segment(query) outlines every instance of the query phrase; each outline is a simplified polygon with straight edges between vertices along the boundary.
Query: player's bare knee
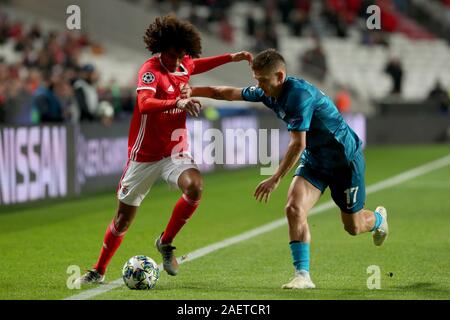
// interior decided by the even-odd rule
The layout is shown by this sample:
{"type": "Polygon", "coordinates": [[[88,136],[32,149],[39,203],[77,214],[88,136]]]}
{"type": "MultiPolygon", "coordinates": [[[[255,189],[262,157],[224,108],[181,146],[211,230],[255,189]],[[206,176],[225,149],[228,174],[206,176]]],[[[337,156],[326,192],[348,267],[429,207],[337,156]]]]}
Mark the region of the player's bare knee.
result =
{"type": "Polygon", "coordinates": [[[290,218],[295,218],[298,213],[298,207],[294,206],[296,205],[287,204],[285,208],[285,212],[287,217],[290,218]]]}
{"type": "Polygon", "coordinates": [[[285,212],[287,216],[288,219],[303,220],[301,219],[306,218],[306,214],[307,213],[303,212],[302,208],[294,204],[287,204],[285,208],[285,212]]]}
{"type": "Polygon", "coordinates": [[[127,231],[132,221],[132,216],[130,215],[119,211],[115,219],[115,227],[117,231],[121,233],[127,231]]]}
{"type": "Polygon", "coordinates": [[[201,197],[203,189],[203,183],[201,179],[195,179],[190,182],[183,192],[191,199],[194,200],[199,200],[201,197]]]}

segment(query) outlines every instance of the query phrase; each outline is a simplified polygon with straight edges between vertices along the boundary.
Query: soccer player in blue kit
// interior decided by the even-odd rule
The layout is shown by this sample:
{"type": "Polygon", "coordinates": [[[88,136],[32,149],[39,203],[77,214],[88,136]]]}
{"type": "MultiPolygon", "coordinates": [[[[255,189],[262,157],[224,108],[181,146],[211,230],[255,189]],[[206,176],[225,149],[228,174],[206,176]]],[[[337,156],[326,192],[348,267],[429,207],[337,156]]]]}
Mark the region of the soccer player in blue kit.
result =
{"type": "Polygon", "coordinates": [[[242,88],[219,86],[186,88],[186,95],[212,98],[222,100],[238,100],[261,102],[276,113],[277,117],[284,121],[290,134],[290,142],[285,155],[275,173],[269,178],[262,181],[255,190],[254,196],[257,200],[267,202],[271,193],[300,158],[300,162],[289,188],[287,204],[285,208],[289,227],[290,249],[295,270],[294,279],[281,287],[287,289],[301,289],[316,288],[310,277],[310,247],[311,237],[307,220],[308,213],[317,202],[326,188],[330,187],[332,198],[340,209],[345,230],[352,236],[371,231],[373,236],[373,241],[376,246],[381,246],[388,234],[387,213],[385,207],[379,206],[373,211],[364,208],[365,200],[365,162],[362,151],[360,139],[346,123],[331,99],[313,85],[302,79],[287,76],[284,58],[275,49],[269,49],[260,53],[255,57],[252,65],[253,75],[259,85],[242,88]]]}

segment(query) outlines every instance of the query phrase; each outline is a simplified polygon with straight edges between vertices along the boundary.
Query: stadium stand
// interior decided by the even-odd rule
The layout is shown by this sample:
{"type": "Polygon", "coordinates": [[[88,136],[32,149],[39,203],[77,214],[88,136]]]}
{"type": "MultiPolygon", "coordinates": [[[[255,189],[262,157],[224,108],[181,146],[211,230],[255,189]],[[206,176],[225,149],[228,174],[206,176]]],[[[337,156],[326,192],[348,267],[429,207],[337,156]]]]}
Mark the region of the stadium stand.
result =
{"type": "MultiPolygon", "coordinates": [[[[416,103],[427,98],[438,83],[447,91],[450,86],[450,49],[445,40],[437,38],[408,16],[413,8],[424,6],[422,1],[376,1],[382,10],[382,31],[368,32],[365,23],[367,6],[375,1],[310,1],[165,1],[113,0],[114,4],[124,19],[137,18],[119,30],[112,29],[118,16],[105,17],[99,16],[94,22],[90,16],[77,42],[84,44],[67,58],[75,66],[63,66],[64,77],[77,77],[77,70],[91,63],[99,73],[98,89],[99,99],[107,101],[113,107],[117,120],[127,115],[133,108],[135,76],[140,64],[148,57],[139,37],[129,38],[128,33],[141,34],[148,22],[156,16],[173,12],[197,25],[203,33],[204,56],[228,51],[249,50],[255,52],[270,47],[277,47],[287,59],[289,73],[302,77],[317,84],[333,97],[344,88],[350,93],[352,102],[351,112],[374,113],[374,103],[388,98],[416,103]],[[403,76],[399,79],[401,91],[392,96],[394,82],[387,70],[388,62],[398,59],[403,76]]],[[[61,1],[45,7],[17,0],[13,12],[6,7],[2,12],[10,16],[9,34],[20,33],[22,29],[50,34],[50,30],[60,30],[64,21],[51,14],[64,9],[70,1],[61,1]],[[39,15],[39,25],[33,24],[39,15]]],[[[26,48],[18,53],[15,47],[23,45],[23,39],[9,36],[0,47],[0,55],[4,61],[1,68],[5,74],[5,62],[10,73],[15,73],[21,78],[27,77],[29,85],[25,91],[32,93],[45,76],[26,65],[28,57],[34,57],[42,45],[42,40],[38,41],[33,52],[26,48]]],[[[237,65],[230,65],[225,68],[192,78],[193,84],[224,84],[242,86],[253,82],[249,71],[237,65]]],[[[67,41],[77,41],[67,32],[60,32],[58,41],[62,47],[55,49],[61,57],[68,47],[67,41]]],[[[79,110],[72,105],[68,110],[69,117],[63,116],[64,121],[79,121],[79,110]]],[[[72,88],[59,88],[69,96],[66,100],[76,100],[72,88]]],[[[7,85],[3,84],[0,89],[3,93],[0,102],[5,104],[8,96],[5,92],[7,85]]],[[[236,103],[207,102],[213,105],[231,107],[236,103]]],[[[430,1],[435,6],[448,9],[444,1],[430,1]]],[[[3,107],[3,122],[24,121],[5,116],[3,107]]],[[[79,1],[93,9],[102,2],[91,3],[79,1]]],[[[36,122],[39,117],[30,115],[27,121],[36,122]]],[[[67,79],[72,86],[75,79],[67,79]]],[[[103,119],[99,113],[96,119],[103,119]]],[[[54,62],[52,67],[61,63],[54,62]]]]}

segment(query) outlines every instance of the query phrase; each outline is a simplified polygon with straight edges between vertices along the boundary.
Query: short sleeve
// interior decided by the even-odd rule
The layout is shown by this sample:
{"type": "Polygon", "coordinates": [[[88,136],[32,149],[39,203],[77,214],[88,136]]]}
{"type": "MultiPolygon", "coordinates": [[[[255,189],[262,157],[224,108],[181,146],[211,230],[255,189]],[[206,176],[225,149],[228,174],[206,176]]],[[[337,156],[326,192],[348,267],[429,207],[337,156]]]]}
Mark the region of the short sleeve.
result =
{"type": "Polygon", "coordinates": [[[156,71],[152,69],[150,65],[146,64],[144,64],[140,69],[138,73],[138,78],[136,91],[145,90],[150,90],[156,93],[157,90],[158,74],[156,71]]]}
{"type": "Polygon", "coordinates": [[[250,86],[243,89],[241,93],[243,100],[247,101],[256,102],[262,102],[264,99],[264,92],[261,88],[254,86],[250,86]]]}
{"type": "Polygon", "coordinates": [[[287,127],[289,131],[308,131],[310,127],[312,117],[314,109],[313,102],[314,100],[312,95],[306,90],[299,90],[299,92],[292,93],[288,98],[287,105],[290,110],[292,110],[291,114],[292,114],[291,118],[288,121],[288,125],[287,127]]]}

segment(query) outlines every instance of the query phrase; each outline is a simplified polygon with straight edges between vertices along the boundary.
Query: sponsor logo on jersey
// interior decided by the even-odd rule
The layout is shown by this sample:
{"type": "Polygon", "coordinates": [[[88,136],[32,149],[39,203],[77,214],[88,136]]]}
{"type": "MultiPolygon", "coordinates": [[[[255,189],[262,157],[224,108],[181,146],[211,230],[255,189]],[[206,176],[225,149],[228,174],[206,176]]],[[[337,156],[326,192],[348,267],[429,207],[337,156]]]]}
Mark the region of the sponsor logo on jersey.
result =
{"type": "Polygon", "coordinates": [[[174,92],[174,89],[172,85],[170,85],[167,91],[170,92],[174,92]]]}
{"type": "MultiPolygon", "coordinates": [[[[303,117],[297,117],[299,118],[290,119],[288,123],[290,124],[288,125],[295,126],[300,125],[303,121],[303,117]]],[[[283,112],[283,119],[285,115],[283,112]]]]}
{"type": "Polygon", "coordinates": [[[162,113],[166,114],[178,114],[186,111],[176,108],[174,109],[167,110],[162,113]]]}

